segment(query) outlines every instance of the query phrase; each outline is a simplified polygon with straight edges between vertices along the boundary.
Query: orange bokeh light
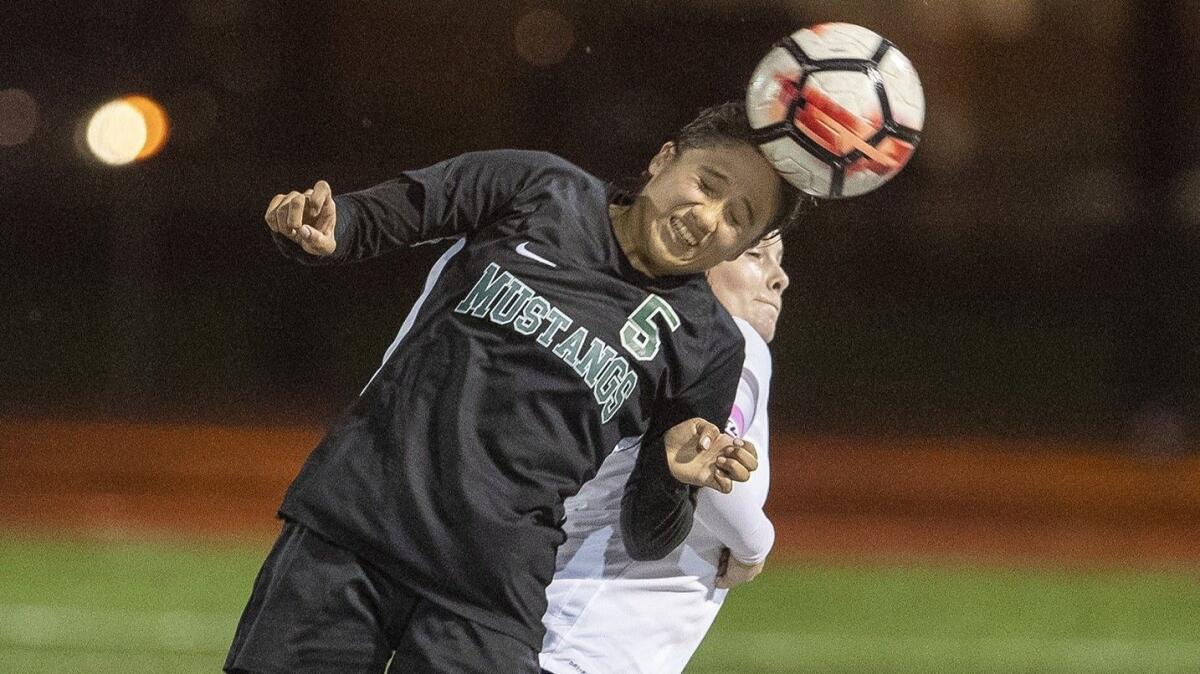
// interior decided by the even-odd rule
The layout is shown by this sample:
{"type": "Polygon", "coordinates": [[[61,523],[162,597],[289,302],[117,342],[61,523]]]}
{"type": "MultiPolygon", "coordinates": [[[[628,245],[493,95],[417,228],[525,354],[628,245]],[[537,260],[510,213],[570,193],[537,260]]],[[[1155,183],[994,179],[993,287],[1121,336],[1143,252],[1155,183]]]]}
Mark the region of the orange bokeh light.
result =
{"type": "Polygon", "coordinates": [[[129,95],[121,98],[121,100],[133,106],[141,115],[145,122],[146,128],[146,142],[142,148],[137,154],[136,159],[141,160],[153,156],[159,152],[168,138],[170,131],[169,120],[165,110],[158,102],[144,95],[129,95]]]}

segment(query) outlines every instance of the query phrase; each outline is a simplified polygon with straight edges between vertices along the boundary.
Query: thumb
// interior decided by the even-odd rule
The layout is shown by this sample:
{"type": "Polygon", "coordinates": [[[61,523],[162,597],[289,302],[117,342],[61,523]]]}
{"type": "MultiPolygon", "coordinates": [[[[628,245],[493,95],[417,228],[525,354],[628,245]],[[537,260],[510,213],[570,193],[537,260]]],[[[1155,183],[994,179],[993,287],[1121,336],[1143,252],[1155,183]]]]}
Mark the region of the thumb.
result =
{"type": "Polygon", "coordinates": [[[307,252],[314,255],[328,255],[334,252],[335,243],[332,236],[313,227],[308,225],[303,225],[299,232],[302,248],[307,252]]]}
{"type": "Polygon", "coordinates": [[[720,434],[720,430],[714,425],[702,419],[696,419],[695,426],[696,439],[701,449],[708,449],[712,443],[720,434]]]}
{"type": "Polygon", "coordinates": [[[326,181],[322,180],[317,182],[312,190],[312,194],[308,203],[311,210],[309,212],[312,218],[313,225],[323,233],[332,235],[336,222],[336,207],[330,186],[326,181]]]}
{"type": "Polygon", "coordinates": [[[312,189],[308,191],[307,208],[307,215],[313,218],[317,217],[323,209],[327,200],[331,198],[331,189],[328,182],[319,179],[314,185],[312,189]]]}

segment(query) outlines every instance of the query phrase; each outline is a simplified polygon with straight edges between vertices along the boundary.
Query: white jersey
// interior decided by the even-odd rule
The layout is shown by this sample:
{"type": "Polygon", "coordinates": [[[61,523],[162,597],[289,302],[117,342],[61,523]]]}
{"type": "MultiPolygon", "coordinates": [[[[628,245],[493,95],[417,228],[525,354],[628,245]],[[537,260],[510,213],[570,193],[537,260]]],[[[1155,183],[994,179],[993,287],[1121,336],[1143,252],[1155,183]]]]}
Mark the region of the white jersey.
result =
{"type": "Polygon", "coordinates": [[[743,320],[734,318],[746,342],[743,372],[726,432],[749,439],[758,450],[759,466],[747,483],[738,483],[728,495],[707,488],[699,490],[694,526],[684,543],[661,561],[633,561],[625,551],[620,527],[620,503],[626,479],[632,470],[639,446],[617,447],[604,461],[596,476],[565,502],[567,541],[558,549],[555,575],[547,590],[548,610],[542,620],[547,630],[540,659],[542,668],[555,674],[668,674],[682,671],[714,620],[727,591],[715,587],[718,559],[724,547],[745,564],[763,562],[774,543],[774,528],[763,512],[769,484],[767,403],[772,361],[765,341],[743,320]]]}

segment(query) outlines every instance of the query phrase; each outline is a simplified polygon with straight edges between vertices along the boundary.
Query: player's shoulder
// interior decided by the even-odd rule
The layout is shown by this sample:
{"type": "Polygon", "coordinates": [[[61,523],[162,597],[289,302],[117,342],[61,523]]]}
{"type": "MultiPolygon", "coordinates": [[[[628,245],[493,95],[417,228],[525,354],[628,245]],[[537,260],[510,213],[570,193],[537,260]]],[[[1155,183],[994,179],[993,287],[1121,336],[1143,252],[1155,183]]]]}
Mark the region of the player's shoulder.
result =
{"type": "MultiPolygon", "coordinates": [[[[737,320],[730,314],[709,289],[708,297],[713,305],[712,313],[713,327],[714,331],[720,331],[721,336],[726,339],[731,339],[740,343],[744,343],[742,331],[738,325],[737,320]]],[[[707,279],[705,282],[707,286],[707,279]]]]}
{"type": "Polygon", "coordinates": [[[566,180],[590,185],[600,181],[579,166],[560,156],[545,151],[518,149],[491,149],[468,152],[459,156],[458,160],[465,163],[489,165],[499,170],[524,174],[532,178],[540,178],[566,180]]]}
{"type": "Polygon", "coordinates": [[[749,322],[737,317],[731,317],[744,340],[745,358],[745,368],[761,375],[770,376],[772,360],[768,344],[749,322]]]}
{"type": "Polygon", "coordinates": [[[698,275],[684,285],[686,300],[684,310],[706,340],[705,349],[716,358],[722,358],[733,352],[742,353],[745,341],[741,331],[733,318],[712,292],[711,287],[704,275],[698,275]]]}
{"type": "Polygon", "coordinates": [[[708,324],[706,327],[717,332],[722,338],[735,337],[740,341],[741,332],[734,319],[717,298],[710,285],[704,273],[680,277],[680,295],[686,297],[689,312],[708,324]]]}

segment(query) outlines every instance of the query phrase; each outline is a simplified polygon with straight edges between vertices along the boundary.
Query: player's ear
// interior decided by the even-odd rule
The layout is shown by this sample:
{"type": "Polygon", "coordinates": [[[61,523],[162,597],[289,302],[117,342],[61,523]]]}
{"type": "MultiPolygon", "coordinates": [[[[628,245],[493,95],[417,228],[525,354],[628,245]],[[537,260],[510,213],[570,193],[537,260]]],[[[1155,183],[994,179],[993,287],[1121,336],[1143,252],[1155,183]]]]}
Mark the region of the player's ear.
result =
{"type": "Polygon", "coordinates": [[[671,140],[662,145],[659,151],[652,159],[648,168],[648,171],[651,176],[655,176],[674,160],[677,152],[676,146],[671,140]]]}

